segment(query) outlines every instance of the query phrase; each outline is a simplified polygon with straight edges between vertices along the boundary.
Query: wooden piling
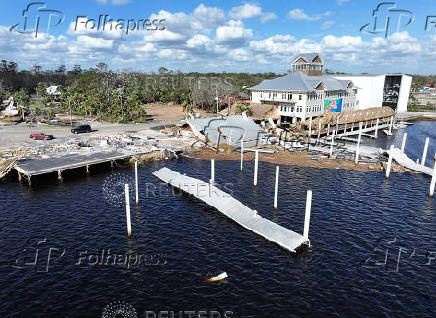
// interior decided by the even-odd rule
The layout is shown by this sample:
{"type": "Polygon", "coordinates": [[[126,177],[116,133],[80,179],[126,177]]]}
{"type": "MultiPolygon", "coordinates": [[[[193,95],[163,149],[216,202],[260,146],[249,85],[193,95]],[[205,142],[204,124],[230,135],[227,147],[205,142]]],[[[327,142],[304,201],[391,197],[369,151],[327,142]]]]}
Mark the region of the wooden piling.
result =
{"type": "MultiPolygon", "coordinates": [[[[436,159],[434,162],[434,167],[431,181],[430,186],[430,194],[429,192],[430,197],[433,197],[434,195],[435,186],[436,182],[436,159]]],[[[436,158],[436,152],[435,154],[435,160],[436,158]]]]}
{"type": "Polygon", "coordinates": [[[311,190],[307,190],[306,206],[305,213],[304,227],[303,236],[306,241],[309,241],[309,236],[308,238],[309,233],[309,229],[311,210],[312,196],[312,192],[311,190]]]}
{"type": "Polygon", "coordinates": [[[309,131],[308,146],[308,150],[310,150],[311,137],[312,133],[312,117],[310,117],[309,124],[309,131]]]}
{"type": "Polygon", "coordinates": [[[127,184],[125,184],[125,197],[126,211],[127,229],[127,234],[129,238],[131,235],[131,222],[130,211],[129,192],[129,185],[127,184]]]}
{"type": "Polygon", "coordinates": [[[362,133],[362,122],[359,122],[359,132],[358,139],[357,143],[356,148],[355,163],[357,164],[359,160],[360,145],[362,133]]]}
{"type": "Polygon", "coordinates": [[[402,140],[401,151],[403,152],[405,151],[405,147],[407,138],[407,133],[404,133],[403,136],[402,140]]]}
{"type": "Polygon", "coordinates": [[[318,131],[318,136],[317,141],[319,144],[321,132],[321,121],[319,118],[318,131]]]}
{"type": "Polygon", "coordinates": [[[62,171],[60,170],[58,170],[58,180],[61,181],[62,181],[62,171]]]}
{"type": "Polygon", "coordinates": [[[389,179],[392,162],[392,159],[394,147],[394,145],[391,145],[389,153],[389,157],[386,170],[386,179],[389,179]]]}
{"type": "Polygon", "coordinates": [[[376,122],[375,120],[375,125],[374,138],[377,139],[378,127],[379,119],[377,118],[376,122]]]}
{"type": "Polygon", "coordinates": [[[392,115],[390,118],[389,133],[390,134],[392,134],[393,122],[394,117],[392,115]]]}
{"type": "Polygon", "coordinates": [[[423,153],[421,161],[421,165],[424,166],[425,166],[425,164],[427,153],[429,142],[429,137],[426,137],[425,142],[423,153]]]}
{"type": "Polygon", "coordinates": [[[89,165],[86,165],[86,173],[89,174],[89,165]]]}
{"type": "Polygon", "coordinates": [[[333,154],[333,148],[334,140],[336,132],[337,131],[333,131],[331,138],[330,153],[330,158],[332,158],[333,154]]]}
{"type": "Polygon", "coordinates": [[[243,169],[243,158],[244,150],[243,141],[243,137],[241,140],[241,154],[240,171],[244,170],[243,169]]]}
{"type": "Polygon", "coordinates": [[[20,172],[18,172],[18,182],[21,182],[22,180],[22,176],[20,172]]]}
{"type": "Polygon", "coordinates": [[[136,206],[140,205],[139,204],[138,181],[138,162],[135,157],[135,188],[136,202],[136,206]]]}
{"type": "Polygon", "coordinates": [[[214,159],[211,159],[211,183],[213,184],[215,182],[214,175],[215,170],[214,159]]]}
{"type": "Polygon", "coordinates": [[[256,186],[257,186],[257,182],[258,166],[258,152],[256,149],[255,154],[255,159],[254,176],[254,181],[253,185],[256,186]]]}
{"type": "Polygon", "coordinates": [[[279,166],[277,166],[276,169],[275,186],[274,203],[274,209],[277,209],[278,190],[278,186],[279,172],[279,166]]]}

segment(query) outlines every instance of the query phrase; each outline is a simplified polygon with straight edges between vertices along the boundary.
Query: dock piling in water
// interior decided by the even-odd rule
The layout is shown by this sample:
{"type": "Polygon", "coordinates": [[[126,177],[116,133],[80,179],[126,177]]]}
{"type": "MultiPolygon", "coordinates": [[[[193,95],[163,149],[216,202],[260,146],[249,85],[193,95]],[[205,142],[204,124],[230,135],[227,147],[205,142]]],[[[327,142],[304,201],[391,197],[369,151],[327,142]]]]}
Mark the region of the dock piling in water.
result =
{"type": "Polygon", "coordinates": [[[139,201],[138,184],[138,162],[135,157],[135,188],[136,202],[137,207],[139,205],[139,201]]]}
{"type": "Polygon", "coordinates": [[[429,137],[426,137],[425,142],[423,153],[421,161],[421,165],[425,166],[425,164],[427,153],[428,148],[429,144],[429,137]]]}
{"type": "Polygon", "coordinates": [[[213,184],[215,182],[214,175],[215,170],[214,159],[211,159],[211,177],[210,182],[213,184]]]}
{"type": "Polygon", "coordinates": [[[243,156],[244,150],[243,141],[243,137],[241,140],[241,158],[240,167],[240,171],[244,170],[243,169],[243,156]]]}
{"type": "Polygon", "coordinates": [[[304,229],[303,234],[303,238],[306,240],[304,241],[309,241],[309,232],[310,218],[311,212],[312,194],[312,190],[307,190],[306,207],[305,212],[304,229]]]}
{"type": "Polygon", "coordinates": [[[401,150],[403,152],[405,151],[405,147],[407,138],[407,133],[404,133],[403,136],[401,150]]]}
{"type": "Polygon", "coordinates": [[[434,167],[432,177],[430,185],[430,197],[433,197],[434,195],[435,186],[436,182],[436,154],[435,152],[435,156],[434,167]]]}
{"type": "Polygon", "coordinates": [[[278,190],[278,186],[279,172],[279,166],[277,166],[276,169],[275,186],[274,203],[274,209],[277,209],[278,190]]]}
{"type": "Polygon", "coordinates": [[[256,149],[255,154],[255,159],[254,176],[254,181],[253,185],[256,186],[257,186],[257,182],[258,166],[258,152],[256,149]]]}
{"type": "Polygon", "coordinates": [[[127,184],[125,184],[125,194],[126,210],[127,228],[127,232],[129,238],[131,235],[131,223],[130,210],[129,193],[129,185],[127,184]]]}

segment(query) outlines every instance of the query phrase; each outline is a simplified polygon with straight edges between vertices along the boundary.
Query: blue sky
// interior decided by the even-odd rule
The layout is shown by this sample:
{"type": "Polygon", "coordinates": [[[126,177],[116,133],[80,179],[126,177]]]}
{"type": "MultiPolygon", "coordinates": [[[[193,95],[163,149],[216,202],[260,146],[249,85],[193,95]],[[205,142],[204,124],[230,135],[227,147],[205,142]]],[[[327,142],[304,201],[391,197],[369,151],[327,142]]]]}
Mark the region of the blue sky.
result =
{"type": "MultiPolygon", "coordinates": [[[[48,13],[40,11],[40,29],[36,38],[28,26],[29,35],[16,32],[23,31],[23,10],[31,1],[16,0],[3,3],[0,15],[0,58],[17,61],[22,69],[28,69],[35,64],[42,65],[45,70],[65,63],[70,69],[75,63],[87,68],[106,61],[113,70],[138,70],[146,72],[156,71],[161,65],[174,70],[206,72],[210,71],[261,72],[272,71],[282,73],[289,69],[289,60],[297,54],[305,52],[321,52],[328,69],[353,73],[373,73],[396,72],[428,74],[436,72],[436,0],[394,1],[396,5],[388,5],[379,15],[379,21],[385,21],[387,9],[394,9],[390,12],[391,20],[388,37],[383,32],[372,34],[366,32],[373,24],[372,12],[381,1],[344,0],[306,1],[176,1],[105,0],[45,1],[46,8],[61,11],[65,19],[62,23],[47,30],[48,13]],[[78,15],[97,20],[100,14],[108,14],[113,19],[132,19],[135,23],[141,19],[164,19],[165,30],[152,31],[142,30],[131,31],[127,37],[124,30],[91,30],[80,23],[78,31],[74,29],[78,15]],[[425,31],[426,16],[435,16],[434,23],[425,31]],[[401,12],[401,28],[396,27],[401,12]],[[410,15],[414,20],[405,27],[410,15]],[[369,23],[368,27],[361,32],[359,28],[369,23]],[[8,29],[18,24],[12,32],[8,29]],[[400,12],[394,10],[409,10],[400,12]]],[[[34,23],[39,4],[27,13],[29,23],[34,23]]]]}

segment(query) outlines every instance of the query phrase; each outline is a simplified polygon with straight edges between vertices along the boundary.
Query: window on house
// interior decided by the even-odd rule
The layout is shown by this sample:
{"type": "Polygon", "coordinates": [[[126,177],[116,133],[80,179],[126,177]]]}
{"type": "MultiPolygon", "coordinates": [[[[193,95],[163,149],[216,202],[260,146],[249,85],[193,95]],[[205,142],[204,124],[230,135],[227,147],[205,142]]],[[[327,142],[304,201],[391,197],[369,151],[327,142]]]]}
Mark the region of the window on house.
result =
{"type": "Polygon", "coordinates": [[[302,95],[300,94],[299,96],[299,100],[302,100],[302,95]]]}

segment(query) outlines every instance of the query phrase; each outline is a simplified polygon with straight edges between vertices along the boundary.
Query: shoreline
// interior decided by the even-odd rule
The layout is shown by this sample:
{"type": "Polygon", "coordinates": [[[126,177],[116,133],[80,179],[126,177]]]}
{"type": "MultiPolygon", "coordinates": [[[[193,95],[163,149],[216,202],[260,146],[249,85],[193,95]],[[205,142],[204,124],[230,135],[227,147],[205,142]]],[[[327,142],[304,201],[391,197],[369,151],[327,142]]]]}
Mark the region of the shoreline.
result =
{"type": "MultiPolygon", "coordinates": [[[[355,171],[363,171],[384,172],[386,167],[386,163],[380,162],[375,164],[363,162],[356,164],[353,161],[323,158],[316,160],[312,159],[307,153],[306,151],[298,152],[293,152],[277,151],[273,154],[261,153],[259,151],[259,161],[268,163],[285,165],[321,168],[330,169],[341,169],[355,171]]],[[[183,157],[206,160],[211,160],[240,161],[240,152],[221,153],[223,152],[217,153],[209,149],[205,149],[196,152],[192,152],[188,154],[183,154],[183,157]]],[[[391,172],[403,172],[416,173],[416,172],[392,163],[391,172]]],[[[255,156],[254,152],[244,152],[244,162],[254,161],[255,156]]]]}

